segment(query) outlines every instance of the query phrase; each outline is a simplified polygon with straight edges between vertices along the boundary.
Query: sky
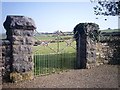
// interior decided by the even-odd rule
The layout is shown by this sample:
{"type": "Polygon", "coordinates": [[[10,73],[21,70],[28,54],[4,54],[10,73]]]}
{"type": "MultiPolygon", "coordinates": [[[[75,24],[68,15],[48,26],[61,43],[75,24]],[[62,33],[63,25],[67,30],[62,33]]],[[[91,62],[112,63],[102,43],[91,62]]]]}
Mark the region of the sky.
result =
{"type": "MultiPolygon", "coordinates": [[[[53,0],[50,2],[49,2],[45,0],[46,2],[41,1],[41,2],[31,0],[31,2],[23,2],[19,1],[19,0],[15,2],[7,0],[6,0],[2,2],[2,24],[5,20],[7,15],[21,15],[26,16],[32,18],[35,22],[37,29],[35,29],[39,32],[53,32],[58,30],[63,31],[73,31],[74,28],[77,24],[86,22],[90,22],[95,23],[99,25],[100,30],[108,29],[109,28],[114,29],[118,28],[118,17],[116,16],[107,16],[109,17],[101,16],[96,16],[94,13],[93,6],[96,4],[89,3],[91,2],[84,0],[86,1],[79,2],[76,0],[74,2],[70,2],[67,0],[67,2],[61,2],[65,0],[63,0],[60,2],[56,2],[53,0]],[[104,20],[107,19],[107,21],[104,20]],[[95,18],[97,17],[98,19],[95,18]]],[[[1,27],[3,32],[5,32],[5,30],[3,26],[1,27]]]]}

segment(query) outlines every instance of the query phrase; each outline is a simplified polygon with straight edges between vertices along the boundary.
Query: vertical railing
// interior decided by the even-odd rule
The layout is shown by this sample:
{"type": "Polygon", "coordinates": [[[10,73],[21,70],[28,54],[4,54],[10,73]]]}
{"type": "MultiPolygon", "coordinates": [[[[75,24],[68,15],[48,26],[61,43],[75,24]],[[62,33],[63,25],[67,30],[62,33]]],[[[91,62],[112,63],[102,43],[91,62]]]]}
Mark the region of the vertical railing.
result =
{"type": "Polygon", "coordinates": [[[61,71],[69,69],[74,69],[75,67],[74,63],[76,59],[75,57],[75,53],[60,53],[58,54],[48,54],[44,55],[36,54],[34,56],[34,65],[35,63],[34,67],[35,69],[34,70],[34,74],[37,75],[45,75],[61,71]]]}

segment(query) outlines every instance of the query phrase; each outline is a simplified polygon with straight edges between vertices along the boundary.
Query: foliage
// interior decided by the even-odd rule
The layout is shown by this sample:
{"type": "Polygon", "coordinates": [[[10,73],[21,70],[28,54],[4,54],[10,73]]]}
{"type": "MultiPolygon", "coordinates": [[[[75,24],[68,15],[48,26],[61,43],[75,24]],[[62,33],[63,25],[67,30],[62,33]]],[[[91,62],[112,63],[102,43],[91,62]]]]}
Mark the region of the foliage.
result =
{"type": "Polygon", "coordinates": [[[97,2],[98,4],[92,8],[94,8],[94,11],[95,15],[99,15],[110,16],[115,16],[120,15],[120,1],[112,0],[98,0],[97,2]]]}

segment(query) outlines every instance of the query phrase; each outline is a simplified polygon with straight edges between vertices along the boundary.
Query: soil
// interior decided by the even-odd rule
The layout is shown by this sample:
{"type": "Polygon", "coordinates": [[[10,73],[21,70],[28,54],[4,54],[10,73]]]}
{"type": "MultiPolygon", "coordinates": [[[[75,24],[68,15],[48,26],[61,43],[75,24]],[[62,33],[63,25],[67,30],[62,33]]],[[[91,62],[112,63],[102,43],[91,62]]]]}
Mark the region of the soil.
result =
{"type": "Polygon", "coordinates": [[[89,69],[81,69],[65,71],[59,73],[51,74],[53,75],[42,76],[38,76],[36,77],[32,80],[16,83],[3,83],[3,88],[10,88],[8,89],[13,88],[118,88],[120,87],[120,83],[118,83],[119,80],[118,79],[119,69],[118,69],[120,66],[116,65],[103,65],[89,69]]]}

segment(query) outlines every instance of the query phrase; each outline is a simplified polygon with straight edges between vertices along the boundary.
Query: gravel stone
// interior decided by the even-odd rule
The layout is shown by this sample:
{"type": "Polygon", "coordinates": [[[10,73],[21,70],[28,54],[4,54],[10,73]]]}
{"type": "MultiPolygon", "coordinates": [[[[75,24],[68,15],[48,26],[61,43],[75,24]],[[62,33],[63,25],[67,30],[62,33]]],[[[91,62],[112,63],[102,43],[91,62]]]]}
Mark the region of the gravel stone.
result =
{"type": "Polygon", "coordinates": [[[120,69],[120,66],[114,65],[100,65],[102,66],[95,67],[91,69],[84,69],[70,70],[66,72],[67,71],[64,71],[58,74],[58,73],[50,75],[44,76],[40,76],[36,77],[32,80],[16,83],[3,83],[3,88],[119,88],[120,84],[119,82],[118,84],[118,72],[119,74],[118,70],[118,66],[120,69]]]}

